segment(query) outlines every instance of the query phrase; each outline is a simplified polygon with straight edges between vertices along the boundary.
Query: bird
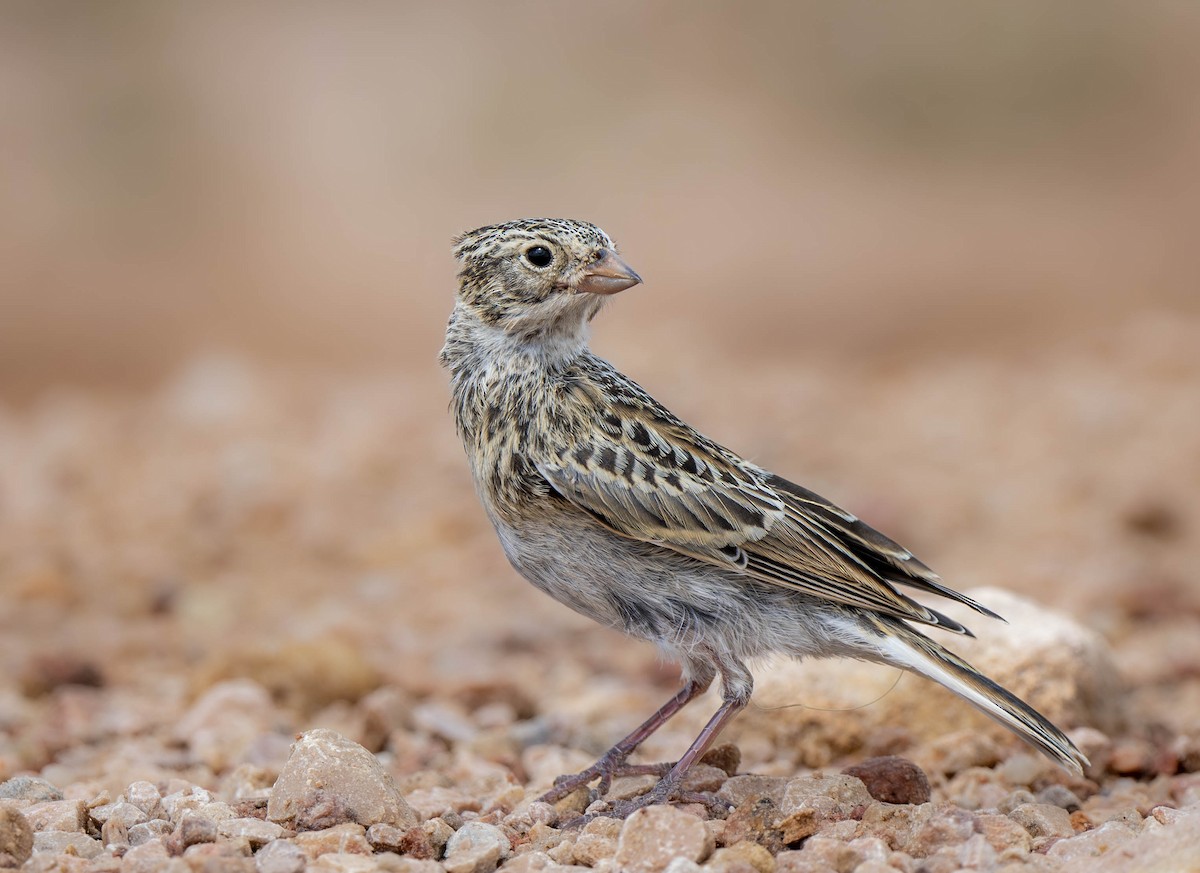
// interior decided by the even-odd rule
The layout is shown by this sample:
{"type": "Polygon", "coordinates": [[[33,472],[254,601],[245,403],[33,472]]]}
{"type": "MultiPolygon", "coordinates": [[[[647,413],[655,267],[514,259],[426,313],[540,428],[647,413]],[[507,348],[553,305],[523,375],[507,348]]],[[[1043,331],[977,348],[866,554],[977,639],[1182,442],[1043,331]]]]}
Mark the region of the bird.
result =
{"type": "Polygon", "coordinates": [[[582,220],[535,218],[486,225],[454,238],[459,282],[439,361],[449,372],[452,411],[480,500],[511,566],[533,585],[573,610],[601,624],[654,644],[681,667],[682,688],[659,709],[583,772],[561,776],[540,799],[552,804],[587,786],[589,803],[602,800],[617,775],[652,772],[662,777],[643,795],[598,805],[617,818],[657,803],[713,802],[684,790],[684,778],[725,726],[751,700],[753,677],[746,663],[771,653],[800,658],[842,657],[892,665],[944,685],[1072,773],[1081,774],[1087,760],[1069,738],[1046,717],[917,628],[923,626],[974,636],[964,625],[915,599],[913,593],[946,598],[995,620],[998,614],[947,585],[911,552],[830,501],[741,457],[698,432],[588,347],[591,322],[612,297],[643,282],[603,230],[582,220]],[[627,760],[643,741],[719,679],[721,705],[676,763],[636,766],[627,760]]]}

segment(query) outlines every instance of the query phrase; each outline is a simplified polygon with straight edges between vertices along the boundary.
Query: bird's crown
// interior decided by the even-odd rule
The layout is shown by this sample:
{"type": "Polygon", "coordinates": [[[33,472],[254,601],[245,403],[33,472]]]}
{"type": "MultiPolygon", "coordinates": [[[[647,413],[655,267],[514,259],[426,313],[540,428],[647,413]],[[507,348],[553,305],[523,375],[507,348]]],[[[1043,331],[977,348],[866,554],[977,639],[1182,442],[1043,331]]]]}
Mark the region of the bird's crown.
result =
{"type": "Polygon", "coordinates": [[[527,218],[484,226],[464,233],[454,239],[454,253],[457,259],[463,260],[476,256],[493,254],[500,248],[505,248],[516,243],[548,238],[564,245],[571,245],[586,248],[596,247],[610,249],[614,246],[612,241],[604,231],[595,225],[585,221],[553,218],[527,218]]]}

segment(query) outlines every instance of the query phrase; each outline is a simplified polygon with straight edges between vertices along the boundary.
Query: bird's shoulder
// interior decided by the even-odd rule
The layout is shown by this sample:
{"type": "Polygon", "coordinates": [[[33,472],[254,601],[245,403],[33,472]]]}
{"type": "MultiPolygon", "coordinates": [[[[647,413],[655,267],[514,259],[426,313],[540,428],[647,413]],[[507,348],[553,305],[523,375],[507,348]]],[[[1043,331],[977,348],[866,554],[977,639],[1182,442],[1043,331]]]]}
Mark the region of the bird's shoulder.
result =
{"type": "MultiPolygon", "coordinates": [[[[569,418],[577,429],[572,435],[577,450],[582,442],[623,452],[635,460],[653,463],[667,476],[672,470],[706,483],[727,485],[762,484],[764,472],[698,431],[669,410],[636,382],[599,357],[590,354],[582,357],[563,377],[560,393],[570,413],[569,418]]],[[[560,453],[568,450],[564,440],[557,448],[560,453]]],[[[606,463],[600,466],[610,467],[613,463],[605,456],[606,463]]]]}
{"type": "Polygon", "coordinates": [[[782,514],[783,503],[766,484],[765,473],[692,428],[651,396],[641,386],[598,357],[587,356],[562,375],[560,408],[547,416],[547,441],[535,465],[554,488],[624,533],[646,540],[693,542],[719,547],[762,536],[782,514]]]}

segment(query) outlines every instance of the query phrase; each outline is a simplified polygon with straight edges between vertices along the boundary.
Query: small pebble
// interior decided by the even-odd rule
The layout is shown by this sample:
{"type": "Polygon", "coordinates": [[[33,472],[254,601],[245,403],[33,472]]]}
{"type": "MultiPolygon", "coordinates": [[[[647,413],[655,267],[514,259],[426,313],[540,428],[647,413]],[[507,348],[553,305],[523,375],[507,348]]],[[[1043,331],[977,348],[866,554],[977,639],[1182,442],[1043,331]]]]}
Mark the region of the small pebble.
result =
{"type": "Polygon", "coordinates": [[[892,853],[887,843],[882,838],[867,835],[852,840],[848,843],[864,860],[875,860],[881,862],[887,862],[892,853]]]}
{"type": "Polygon", "coordinates": [[[496,868],[502,858],[507,857],[511,850],[511,844],[501,829],[493,825],[477,822],[470,822],[465,824],[449,838],[445,846],[445,856],[443,864],[448,873],[489,873],[496,868]]]}
{"type": "Polygon", "coordinates": [[[123,856],[122,861],[121,873],[157,873],[165,869],[170,857],[166,847],[161,839],[155,839],[133,847],[123,856]]]}
{"type": "Polygon", "coordinates": [[[138,846],[150,841],[167,837],[174,829],[169,821],[158,819],[152,821],[136,825],[127,829],[130,846],[138,846]]]}
{"type": "Polygon", "coordinates": [[[1032,847],[1035,852],[1058,839],[1073,836],[1075,832],[1068,812],[1060,807],[1041,803],[1027,803],[1018,806],[1009,813],[1010,818],[1026,829],[1033,841],[1032,847]]]}
{"type": "Polygon", "coordinates": [[[180,717],[176,727],[176,735],[191,751],[195,758],[215,772],[225,770],[235,763],[258,735],[270,731],[277,717],[274,704],[268,691],[256,683],[247,679],[236,679],[218,683],[210,688],[180,717]]]}
{"type": "Polygon", "coordinates": [[[196,806],[192,811],[195,815],[217,822],[231,819],[239,817],[238,813],[232,806],[222,801],[212,801],[207,803],[202,803],[196,806]]]}
{"type": "Polygon", "coordinates": [[[804,842],[802,850],[793,852],[782,852],[776,856],[777,870],[782,873],[791,871],[800,872],[832,870],[837,871],[853,871],[861,865],[864,860],[860,853],[842,841],[821,836],[814,836],[804,842]]]}
{"type": "Polygon", "coordinates": [[[739,747],[731,743],[724,743],[710,749],[701,759],[699,763],[715,767],[723,771],[727,776],[732,777],[736,775],[741,763],[741,753],[739,747]]]}
{"type": "MultiPolygon", "coordinates": [[[[759,797],[758,799],[744,803],[734,809],[723,822],[719,842],[729,845],[746,840],[757,842],[765,846],[769,851],[778,852],[787,845],[781,825],[781,816],[776,802],[768,797],[759,797]]],[[[718,836],[714,833],[714,841],[718,836]]]]}
{"type": "Polygon", "coordinates": [[[1059,784],[1055,784],[1047,787],[1037,793],[1036,798],[1038,802],[1057,806],[1071,812],[1081,809],[1082,803],[1077,795],[1065,786],[1059,784]]]}
{"type": "Polygon", "coordinates": [[[554,825],[558,817],[555,808],[550,804],[540,801],[534,801],[527,806],[526,815],[531,824],[543,823],[549,825],[554,825]]]}
{"type": "Polygon", "coordinates": [[[294,843],[285,839],[279,839],[269,843],[256,853],[255,858],[257,873],[303,873],[307,864],[307,855],[294,843]]]}
{"type": "Polygon", "coordinates": [[[145,812],[139,807],[125,801],[117,802],[94,807],[88,812],[93,821],[101,825],[113,818],[119,818],[128,828],[146,822],[148,818],[145,812]]]}
{"type": "Polygon", "coordinates": [[[82,832],[86,829],[88,814],[84,802],[79,800],[60,800],[34,803],[24,809],[23,813],[35,831],[67,831],[82,832]]]}
{"type": "Polygon", "coordinates": [[[829,823],[859,817],[874,802],[863,783],[857,778],[839,774],[832,775],[819,772],[789,780],[780,803],[782,841],[790,846],[816,833],[829,823]]]}
{"type": "MultiPolygon", "coordinates": [[[[409,857],[385,856],[386,861],[382,869],[391,873],[446,873],[443,865],[436,861],[413,858],[409,857]]],[[[569,871],[559,871],[559,873],[588,873],[585,867],[569,871]]]]}
{"type": "Polygon", "coordinates": [[[37,854],[60,854],[69,853],[85,858],[94,858],[103,851],[103,844],[98,840],[92,838],[83,833],[59,831],[41,831],[34,834],[33,850],[37,854]]]}
{"type": "Polygon", "coordinates": [[[768,850],[761,845],[748,841],[741,841],[731,846],[717,849],[706,862],[703,869],[715,873],[774,873],[776,865],[774,859],[768,850]]]}
{"type": "Polygon", "coordinates": [[[771,799],[776,807],[781,803],[789,782],[788,778],[747,774],[731,777],[725,781],[718,793],[719,798],[727,801],[734,807],[739,808],[748,803],[753,803],[764,797],[771,799]]]}
{"type": "Polygon", "coordinates": [[[637,810],[626,820],[621,829],[614,861],[617,869],[625,873],[661,873],[674,858],[681,857],[697,863],[704,861],[714,849],[711,838],[702,821],[695,817],[673,807],[656,805],[637,810]]]}
{"type": "Polygon", "coordinates": [[[1036,756],[1031,753],[1021,753],[1013,755],[1003,762],[997,769],[1002,778],[1010,784],[1024,786],[1032,785],[1039,776],[1053,766],[1042,756],[1036,756]]]}
{"type": "Polygon", "coordinates": [[[368,841],[376,851],[386,851],[399,852],[407,831],[396,826],[383,823],[379,823],[370,826],[366,831],[366,837],[368,841]]]}
{"type": "Polygon", "coordinates": [[[243,840],[218,843],[199,843],[188,847],[183,854],[184,861],[193,869],[219,871],[223,873],[255,873],[255,865],[248,846],[243,840]]]}
{"type": "Polygon", "coordinates": [[[31,825],[12,803],[0,802],[0,867],[19,867],[31,856],[34,845],[34,832],[31,825]]]}
{"type": "MultiPolygon", "coordinates": [[[[165,795],[162,799],[163,808],[167,815],[168,820],[177,825],[185,813],[196,810],[202,806],[212,802],[214,798],[210,792],[197,786],[187,786],[188,787],[165,795]]],[[[93,809],[92,816],[96,818],[96,811],[93,809]]]]}
{"type": "Polygon", "coordinates": [[[283,827],[275,823],[261,820],[256,818],[235,818],[220,821],[216,823],[216,830],[220,837],[232,839],[245,838],[253,848],[259,848],[284,836],[288,833],[283,827]]]}
{"type": "Polygon", "coordinates": [[[696,764],[687,774],[684,781],[684,787],[686,791],[706,793],[714,793],[718,791],[729,777],[727,772],[722,768],[705,764],[696,764]]]}
{"type": "Polygon", "coordinates": [[[370,855],[373,851],[365,836],[365,830],[360,824],[345,823],[330,828],[299,833],[293,839],[310,859],[315,859],[327,853],[346,852],[357,854],[370,855]]]}
{"type": "Polygon", "coordinates": [[[843,773],[861,780],[872,798],[879,801],[897,804],[921,804],[929,801],[932,793],[929,781],[923,770],[913,762],[898,756],[886,756],[868,759],[845,769],[843,773]]]}
{"type": "MultiPolygon", "coordinates": [[[[690,859],[679,857],[671,860],[662,873],[703,873],[703,871],[715,869],[706,865],[703,867],[690,859]]],[[[576,868],[582,871],[588,868],[576,868]]],[[[561,871],[555,871],[555,873],[561,873],[561,871]]]]}
{"type": "Polygon", "coordinates": [[[183,818],[178,827],[178,835],[179,843],[185,848],[202,843],[212,843],[216,841],[218,836],[218,830],[216,822],[195,814],[189,814],[183,818]]]}
{"type": "Polygon", "coordinates": [[[927,745],[927,751],[921,758],[923,769],[929,772],[948,776],[952,776],[974,767],[991,768],[1000,760],[1000,752],[997,743],[989,734],[975,730],[965,730],[943,734],[927,745]]]}
{"type": "Polygon", "coordinates": [[[989,870],[995,868],[997,861],[997,852],[984,835],[975,833],[959,846],[958,860],[962,867],[975,870],[989,870]]]}
{"type": "Polygon", "coordinates": [[[110,819],[101,827],[101,841],[105,848],[118,854],[122,854],[131,846],[128,830],[124,822],[119,819],[110,819]]]}
{"type": "Polygon", "coordinates": [[[914,807],[913,828],[910,838],[900,847],[906,852],[918,858],[930,858],[944,847],[955,847],[969,840],[976,833],[976,817],[974,813],[948,803],[929,804],[914,807]]]}
{"type": "Polygon", "coordinates": [[[1110,855],[1117,848],[1133,840],[1136,836],[1135,831],[1124,822],[1106,822],[1095,829],[1073,836],[1068,839],[1060,839],[1048,848],[1046,855],[1061,861],[1078,863],[1086,859],[1092,859],[1110,855]]]}
{"type": "Polygon", "coordinates": [[[162,795],[154,784],[147,781],[135,781],[126,788],[124,795],[128,802],[142,811],[148,820],[166,817],[161,803],[162,795]]]}
{"type": "Polygon", "coordinates": [[[12,778],[0,784],[0,800],[13,800],[32,803],[63,800],[63,792],[45,779],[36,776],[22,775],[12,778]]]}
{"type": "MultiPolygon", "coordinates": [[[[221,795],[235,803],[254,802],[266,803],[270,799],[272,786],[278,777],[278,771],[248,763],[242,763],[231,772],[221,781],[221,795]]],[[[285,753],[280,766],[287,761],[285,753]]]]}
{"type": "Polygon", "coordinates": [[[1108,763],[1108,767],[1110,771],[1119,775],[1137,777],[1151,773],[1154,768],[1154,750],[1148,742],[1134,738],[1127,738],[1116,741],[1112,748],[1108,763]]]}
{"type": "Polygon", "coordinates": [[[575,839],[574,854],[574,863],[593,868],[600,862],[611,858],[615,855],[618,841],[615,837],[593,833],[582,833],[575,839]]]}
{"type": "Polygon", "coordinates": [[[978,814],[975,820],[975,828],[990,844],[1003,859],[1027,855],[1032,850],[1032,838],[1029,833],[1022,825],[1005,815],[993,814],[978,814]]]}
{"type": "Polygon", "coordinates": [[[1018,807],[1027,804],[1035,803],[1036,799],[1030,792],[1024,789],[1017,789],[1009,794],[997,804],[998,811],[1005,814],[1008,814],[1018,807]]]}

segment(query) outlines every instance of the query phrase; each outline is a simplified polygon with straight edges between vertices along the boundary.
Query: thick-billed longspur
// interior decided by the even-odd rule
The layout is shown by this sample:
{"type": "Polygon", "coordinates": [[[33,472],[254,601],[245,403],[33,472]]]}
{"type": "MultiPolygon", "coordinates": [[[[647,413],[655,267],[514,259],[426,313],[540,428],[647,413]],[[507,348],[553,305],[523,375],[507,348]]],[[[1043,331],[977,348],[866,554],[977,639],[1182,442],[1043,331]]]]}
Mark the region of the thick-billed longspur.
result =
{"type": "Polygon", "coordinates": [[[560,779],[544,799],[553,801],[599,778],[601,795],[637,745],[719,677],[724,702],[698,737],[649,794],[613,805],[612,814],[623,815],[640,806],[683,798],[682,779],[723,727],[750,699],[753,682],[746,661],[775,652],[801,657],[847,657],[890,664],[925,676],[949,688],[1071,771],[1080,772],[1085,759],[1068,738],[1041,714],[912,626],[926,625],[969,634],[961,624],[911,598],[906,591],[943,596],[996,618],[986,607],[951,589],[907,550],[825,499],[743,459],[697,432],[587,347],[589,324],[611,295],[640,283],[640,277],[619,258],[610,237],[590,223],[557,219],[526,219],[479,228],[457,238],[455,252],[461,263],[457,296],[440,359],[452,376],[453,409],[481,501],[514,568],[537,587],[589,618],[654,643],[683,666],[684,688],[586,771],[560,779]]]}

